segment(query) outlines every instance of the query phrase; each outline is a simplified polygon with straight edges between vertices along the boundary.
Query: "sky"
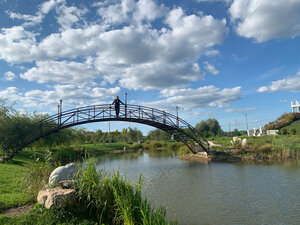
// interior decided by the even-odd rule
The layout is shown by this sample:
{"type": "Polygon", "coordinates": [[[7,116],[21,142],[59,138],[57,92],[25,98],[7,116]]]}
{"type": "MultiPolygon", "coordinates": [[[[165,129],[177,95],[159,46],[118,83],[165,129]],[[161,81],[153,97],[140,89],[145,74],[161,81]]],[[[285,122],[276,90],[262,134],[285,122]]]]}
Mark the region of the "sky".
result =
{"type": "MultiPolygon", "coordinates": [[[[22,112],[56,113],[58,101],[63,98],[63,108],[68,109],[89,105],[111,103],[117,94],[124,102],[124,94],[128,92],[128,102],[165,110],[175,114],[175,107],[179,106],[179,116],[193,125],[208,118],[216,118],[224,131],[246,129],[246,116],[249,129],[257,128],[275,119],[285,112],[291,112],[291,101],[300,100],[300,0],[187,0],[183,1],[133,0],[76,1],[66,0],[0,0],[0,98],[6,99],[22,112]]],[[[110,124],[112,130],[130,126],[140,128],[145,134],[153,128],[142,125],[120,122],[115,122],[110,124]]],[[[85,127],[90,130],[108,130],[108,123],[95,123],[85,127]]]]}

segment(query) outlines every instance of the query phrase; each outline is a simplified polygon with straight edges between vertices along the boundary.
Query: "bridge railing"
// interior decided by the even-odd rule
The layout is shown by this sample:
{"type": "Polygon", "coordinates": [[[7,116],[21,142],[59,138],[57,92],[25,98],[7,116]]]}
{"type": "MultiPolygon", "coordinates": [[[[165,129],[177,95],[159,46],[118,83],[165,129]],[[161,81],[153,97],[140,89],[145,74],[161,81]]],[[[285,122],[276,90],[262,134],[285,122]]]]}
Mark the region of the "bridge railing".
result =
{"type": "Polygon", "coordinates": [[[108,104],[101,105],[86,106],[64,111],[48,117],[34,124],[20,135],[21,143],[12,142],[7,144],[4,148],[4,157],[10,154],[14,154],[21,149],[36,140],[49,134],[71,126],[90,122],[114,120],[123,120],[125,121],[129,119],[134,122],[139,122],[143,121],[144,124],[153,125],[157,127],[161,124],[166,131],[167,127],[171,129],[170,133],[176,131],[185,134],[186,137],[190,137],[204,148],[203,143],[208,147],[210,147],[206,139],[192,126],[181,118],[162,110],[157,109],[145,106],[135,105],[129,104],[120,106],[120,112],[118,118],[116,115],[114,105],[108,104]]]}

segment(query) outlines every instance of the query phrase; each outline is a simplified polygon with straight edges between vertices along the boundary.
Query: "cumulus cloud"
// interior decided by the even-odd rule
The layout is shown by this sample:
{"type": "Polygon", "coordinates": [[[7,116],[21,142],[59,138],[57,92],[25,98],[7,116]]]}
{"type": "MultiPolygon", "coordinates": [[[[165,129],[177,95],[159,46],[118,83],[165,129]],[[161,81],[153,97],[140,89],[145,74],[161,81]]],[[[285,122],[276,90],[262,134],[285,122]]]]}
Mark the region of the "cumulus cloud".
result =
{"type": "Polygon", "coordinates": [[[4,79],[8,81],[12,81],[17,77],[16,74],[12,73],[14,72],[9,71],[5,73],[4,74],[4,79]]]}
{"type": "Polygon", "coordinates": [[[241,113],[250,111],[254,111],[258,109],[255,107],[249,107],[247,108],[233,108],[227,109],[224,111],[229,112],[237,112],[241,113]]]}
{"type": "Polygon", "coordinates": [[[181,107],[187,110],[198,108],[215,108],[228,107],[233,102],[241,98],[241,87],[238,87],[221,89],[214,86],[203,86],[205,87],[200,87],[196,89],[187,88],[179,89],[165,89],[161,91],[161,95],[165,99],[157,101],[145,103],[144,104],[155,107],[159,108],[168,109],[173,109],[177,106],[181,107]]]}
{"type": "Polygon", "coordinates": [[[0,32],[0,59],[2,59],[9,62],[29,62],[33,60],[37,51],[35,44],[36,44],[35,34],[32,32],[27,31],[21,26],[14,26],[10,28],[2,28],[0,32]]]}
{"type": "Polygon", "coordinates": [[[79,105],[92,104],[98,102],[104,101],[106,99],[110,99],[121,92],[119,87],[111,88],[101,88],[97,87],[93,88],[87,86],[79,85],[55,85],[52,90],[41,90],[37,89],[33,90],[23,93],[19,92],[16,87],[9,87],[4,90],[0,90],[0,98],[8,99],[11,101],[21,101],[25,107],[27,107],[56,106],[60,99],[63,99],[65,105],[79,105]]]}
{"type": "Polygon", "coordinates": [[[144,21],[149,22],[153,21],[158,18],[162,17],[164,12],[166,11],[164,5],[158,5],[155,1],[151,0],[141,0],[137,1],[131,0],[119,0],[121,1],[116,1],[112,4],[105,3],[99,4],[95,4],[99,6],[98,10],[98,14],[102,19],[105,24],[113,25],[133,23],[140,23],[144,21]]]}
{"type": "Polygon", "coordinates": [[[239,35],[249,38],[252,38],[258,42],[263,42],[275,38],[292,38],[300,34],[300,1],[296,0],[279,0],[275,1],[263,0],[234,0],[229,10],[231,18],[235,25],[236,30],[239,35]]]}
{"type": "Polygon", "coordinates": [[[225,20],[217,20],[210,16],[185,15],[181,8],[175,8],[167,16],[165,22],[169,28],[163,28],[160,32],[155,30],[151,30],[146,26],[140,26],[138,30],[134,27],[125,27],[122,29],[107,32],[101,35],[101,41],[106,48],[102,48],[102,52],[96,60],[96,66],[103,75],[107,81],[112,82],[119,79],[120,85],[130,89],[141,89],[145,90],[152,89],[160,89],[172,86],[175,87],[181,87],[190,82],[203,78],[203,73],[200,69],[197,60],[201,55],[206,53],[206,49],[221,43],[228,32],[225,20]]]}
{"type": "Polygon", "coordinates": [[[58,15],[57,16],[57,21],[60,25],[61,26],[61,30],[66,30],[71,28],[75,25],[82,24],[83,18],[83,16],[89,11],[85,8],[81,9],[74,6],[69,6],[71,7],[66,6],[66,4],[64,4],[59,7],[57,7],[56,11],[58,15]]]}
{"type": "Polygon", "coordinates": [[[29,81],[36,81],[39,83],[44,83],[51,82],[69,84],[82,84],[93,83],[98,76],[98,72],[94,68],[94,67],[88,64],[84,63],[75,62],[69,61],[41,61],[36,63],[36,67],[33,67],[24,73],[20,75],[20,77],[29,81]]]}
{"type": "MultiPolygon", "coordinates": [[[[37,34],[26,30],[22,27],[3,28],[0,33],[0,48],[4,50],[0,52],[0,58],[10,62],[36,62],[34,66],[26,72],[21,74],[21,78],[42,83],[49,82],[58,82],[74,84],[86,83],[100,75],[107,82],[131,89],[138,90],[162,89],[170,87],[185,87],[191,82],[202,79],[204,75],[199,66],[198,61],[201,56],[218,54],[217,45],[221,44],[228,32],[225,19],[220,20],[202,13],[187,15],[181,7],[170,9],[151,0],[143,0],[135,1],[131,0],[111,1],[101,2],[104,4],[96,4],[99,9],[99,13],[102,20],[98,21],[83,21],[86,26],[79,26],[80,18],[86,13],[73,6],[69,7],[65,0],[51,0],[40,5],[39,12],[45,14],[54,8],[57,15],[58,21],[61,25],[62,29],[40,40],[37,34]],[[151,23],[160,17],[161,29],[152,28],[151,23]],[[81,61],[89,56],[93,59],[89,65],[81,61]],[[119,14],[114,17],[114,13],[107,13],[111,11],[119,14]],[[81,72],[85,76],[78,76],[81,72]],[[101,9],[109,10],[101,12],[101,9]],[[124,21],[128,21],[127,25],[124,21]]],[[[212,65],[207,65],[207,69],[214,73],[218,72],[212,65]]]]}
{"type": "Polygon", "coordinates": [[[209,72],[215,75],[216,75],[220,72],[215,68],[215,66],[207,62],[205,62],[205,69],[209,72]]]}
{"type": "Polygon", "coordinates": [[[261,87],[256,91],[261,92],[271,92],[282,91],[295,92],[299,92],[300,90],[300,76],[299,72],[295,75],[297,76],[293,76],[287,77],[283,79],[271,82],[271,85],[267,86],[263,86],[261,87]]]}

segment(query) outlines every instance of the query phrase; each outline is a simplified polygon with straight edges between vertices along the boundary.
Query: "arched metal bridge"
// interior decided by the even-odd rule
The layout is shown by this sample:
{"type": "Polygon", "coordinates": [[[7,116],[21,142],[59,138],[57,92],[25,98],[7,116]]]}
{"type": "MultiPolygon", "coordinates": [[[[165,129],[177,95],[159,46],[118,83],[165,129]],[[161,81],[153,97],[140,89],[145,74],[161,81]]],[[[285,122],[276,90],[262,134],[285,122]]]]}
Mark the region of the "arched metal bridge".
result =
{"type": "Polygon", "coordinates": [[[120,113],[118,117],[116,116],[114,106],[110,104],[105,104],[101,105],[95,105],[77,108],[65,111],[61,111],[38,122],[23,132],[18,142],[16,141],[6,144],[2,150],[2,157],[0,154],[0,161],[5,161],[11,159],[21,150],[35,141],[48,135],[57,132],[62,129],[82,124],[107,121],[123,121],[140,123],[154,127],[163,130],[172,135],[173,138],[184,143],[191,151],[193,153],[201,151],[209,152],[209,144],[205,138],[191,125],[182,119],[174,115],[158,109],[137,105],[126,104],[120,106],[120,113]]]}

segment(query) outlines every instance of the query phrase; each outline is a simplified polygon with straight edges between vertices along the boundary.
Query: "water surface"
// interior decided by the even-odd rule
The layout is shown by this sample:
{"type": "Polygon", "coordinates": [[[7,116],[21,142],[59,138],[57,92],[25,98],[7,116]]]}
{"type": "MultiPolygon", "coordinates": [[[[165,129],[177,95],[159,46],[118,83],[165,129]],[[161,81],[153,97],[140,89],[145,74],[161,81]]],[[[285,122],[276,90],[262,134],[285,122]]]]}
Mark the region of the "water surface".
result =
{"type": "Polygon", "coordinates": [[[143,180],[143,194],[151,201],[152,205],[157,206],[163,205],[166,209],[168,218],[175,219],[181,224],[300,224],[300,161],[277,163],[259,164],[203,162],[192,162],[178,159],[173,152],[163,152],[148,151],[148,152],[107,155],[97,158],[97,169],[103,168],[110,171],[119,169],[129,180],[137,181],[141,173],[143,180]]]}

